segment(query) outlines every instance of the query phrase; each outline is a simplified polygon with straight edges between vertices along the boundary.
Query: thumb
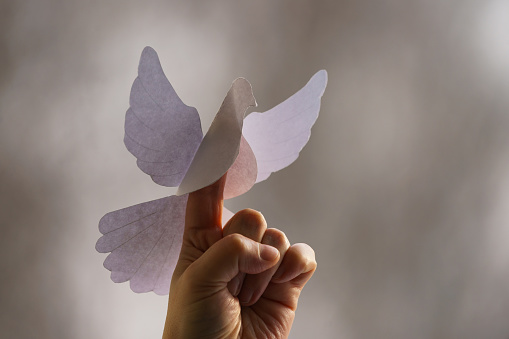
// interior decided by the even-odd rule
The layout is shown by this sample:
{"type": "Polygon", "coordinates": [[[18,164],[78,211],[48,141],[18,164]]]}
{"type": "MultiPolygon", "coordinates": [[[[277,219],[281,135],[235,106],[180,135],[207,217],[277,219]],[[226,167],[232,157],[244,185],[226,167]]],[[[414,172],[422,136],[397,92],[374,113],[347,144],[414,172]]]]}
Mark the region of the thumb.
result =
{"type": "Polygon", "coordinates": [[[204,284],[213,290],[208,292],[214,293],[222,289],[226,288],[228,282],[234,278],[240,272],[251,274],[258,274],[272,267],[278,262],[280,255],[279,251],[274,247],[259,243],[239,234],[232,234],[220,240],[213,245],[197,260],[188,268],[189,278],[195,283],[200,285],[204,284]]]}

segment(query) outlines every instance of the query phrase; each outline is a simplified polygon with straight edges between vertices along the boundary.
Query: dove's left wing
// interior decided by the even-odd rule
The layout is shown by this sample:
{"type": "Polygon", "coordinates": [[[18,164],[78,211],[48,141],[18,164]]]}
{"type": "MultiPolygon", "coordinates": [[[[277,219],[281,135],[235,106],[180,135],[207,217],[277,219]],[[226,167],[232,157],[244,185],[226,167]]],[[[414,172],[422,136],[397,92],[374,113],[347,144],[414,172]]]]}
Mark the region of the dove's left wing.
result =
{"type": "Polygon", "coordinates": [[[327,82],[327,73],[324,69],[315,74],[303,88],[282,103],[263,113],[251,113],[245,119],[242,133],[250,146],[256,158],[258,173],[256,183],[265,180],[273,173],[289,165],[296,160],[300,152],[309,139],[312,127],[318,116],[321,101],[327,82]]]}
{"type": "Polygon", "coordinates": [[[133,83],[130,96],[130,107],[126,113],[124,142],[126,147],[137,159],[137,165],[144,172],[150,175],[154,182],[164,186],[176,187],[181,183],[200,144],[203,137],[199,115],[195,108],[185,105],[179,98],[163,71],[156,52],[151,47],[146,47],[142,53],[138,70],[138,76],[133,83]]]}

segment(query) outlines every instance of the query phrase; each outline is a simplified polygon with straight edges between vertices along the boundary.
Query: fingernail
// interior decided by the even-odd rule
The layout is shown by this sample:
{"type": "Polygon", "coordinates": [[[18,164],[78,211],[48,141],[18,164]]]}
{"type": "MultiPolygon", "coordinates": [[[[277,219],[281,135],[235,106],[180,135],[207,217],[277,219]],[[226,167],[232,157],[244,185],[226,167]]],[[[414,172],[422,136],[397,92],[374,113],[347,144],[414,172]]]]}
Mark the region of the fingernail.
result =
{"type": "Polygon", "coordinates": [[[268,245],[260,244],[260,256],[263,260],[268,261],[274,261],[279,255],[279,251],[274,247],[268,245]]]}

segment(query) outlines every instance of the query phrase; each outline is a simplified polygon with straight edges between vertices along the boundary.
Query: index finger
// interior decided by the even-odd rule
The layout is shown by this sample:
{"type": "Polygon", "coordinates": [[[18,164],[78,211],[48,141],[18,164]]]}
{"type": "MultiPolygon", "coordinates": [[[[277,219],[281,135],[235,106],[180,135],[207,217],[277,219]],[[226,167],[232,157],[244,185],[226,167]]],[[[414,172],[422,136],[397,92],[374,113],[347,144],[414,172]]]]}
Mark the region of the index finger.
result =
{"type": "Polygon", "coordinates": [[[227,174],[224,174],[220,179],[211,185],[189,194],[186,211],[185,226],[183,241],[183,245],[190,245],[204,252],[217,241],[221,239],[222,235],[222,221],[223,199],[223,193],[227,174]]]}

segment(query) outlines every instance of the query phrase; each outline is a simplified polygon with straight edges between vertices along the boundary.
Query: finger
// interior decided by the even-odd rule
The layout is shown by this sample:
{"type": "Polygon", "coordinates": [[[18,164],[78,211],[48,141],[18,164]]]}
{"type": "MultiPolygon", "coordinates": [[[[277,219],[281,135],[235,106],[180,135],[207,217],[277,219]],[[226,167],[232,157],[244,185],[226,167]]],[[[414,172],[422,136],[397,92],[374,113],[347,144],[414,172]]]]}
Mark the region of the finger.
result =
{"type": "Polygon", "coordinates": [[[283,258],[282,262],[272,280],[264,291],[262,299],[252,306],[256,308],[263,308],[277,303],[295,312],[300,294],[305,285],[313,275],[317,267],[314,252],[307,244],[295,244],[288,249],[283,258]]]}
{"type": "Polygon", "coordinates": [[[257,211],[250,209],[245,209],[236,213],[228,222],[225,226],[223,230],[223,236],[225,236],[236,233],[241,234],[255,241],[260,242],[264,234],[267,227],[265,219],[261,213],[257,211]]]}
{"type": "Polygon", "coordinates": [[[290,244],[286,236],[282,231],[275,229],[267,229],[261,241],[262,244],[266,244],[274,247],[278,249],[281,255],[278,263],[269,269],[261,273],[254,275],[248,275],[245,279],[238,297],[243,306],[249,306],[256,303],[265,290],[281,263],[284,256],[290,245],[290,244]]]}
{"type": "Polygon", "coordinates": [[[195,247],[204,252],[214,243],[221,238],[222,234],[222,222],[221,222],[223,206],[223,194],[226,178],[226,174],[216,182],[211,185],[189,194],[186,211],[185,227],[184,234],[184,243],[190,243],[195,247]]]}
{"type": "MultiPolygon", "coordinates": [[[[246,209],[236,213],[228,222],[223,229],[223,236],[226,236],[237,233],[242,235],[257,242],[261,241],[267,227],[265,219],[260,212],[250,209],[246,209]]],[[[245,273],[241,272],[233,279],[228,283],[228,289],[232,295],[237,296],[241,290],[245,276],[245,273]]]]}
{"type": "Polygon", "coordinates": [[[274,247],[258,243],[239,234],[232,234],[218,241],[206,252],[188,268],[184,274],[190,276],[186,280],[198,287],[207,287],[207,293],[213,294],[225,288],[230,281],[240,272],[251,274],[256,274],[264,271],[274,266],[278,261],[280,257],[279,251],[274,247]]]}
{"type": "Polygon", "coordinates": [[[227,173],[216,182],[211,185],[189,194],[186,208],[185,225],[180,255],[172,277],[172,281],[179,279],[188,266],[201,256],[205,251],[222,237],[222,230],[221,223],[223,204],[223,192],[227,173]]]}
{"type": "Polygon", "coordinates": [[[271,280],[276,283],[283,283],[291,281],[293,285],[302,289],[307,281],[309,280],[316,269],[317,265],[313,249],[308,244],[298,243],[300,244],[295,244],[290,247],[285,254],[279,267],[271,280]]]}

